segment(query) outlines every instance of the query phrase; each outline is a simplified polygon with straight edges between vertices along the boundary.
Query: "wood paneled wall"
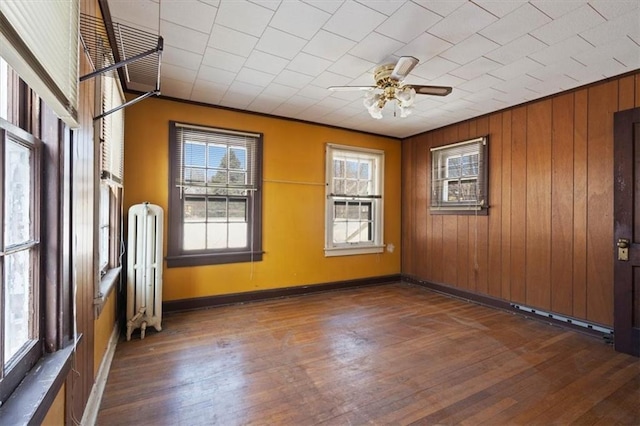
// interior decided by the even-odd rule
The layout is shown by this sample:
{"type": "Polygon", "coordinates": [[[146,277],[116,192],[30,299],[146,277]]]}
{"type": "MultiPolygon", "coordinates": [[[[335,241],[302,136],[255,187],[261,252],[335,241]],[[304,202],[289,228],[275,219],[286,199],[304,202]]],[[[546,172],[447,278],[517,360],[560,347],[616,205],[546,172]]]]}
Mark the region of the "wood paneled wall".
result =
{"type": "Polygon", "coordinates": [[[403,141],[402,162],[402,271],[404,275],[420,280],[449,286],[610,326],[613,318],[613,113],[640,106],[640,72],[609,80],[412,137],[403,141]],[[434,215],[429,213],[430,191],[430,148],[489,134],[489,212],[488,216],[434,215]]]}

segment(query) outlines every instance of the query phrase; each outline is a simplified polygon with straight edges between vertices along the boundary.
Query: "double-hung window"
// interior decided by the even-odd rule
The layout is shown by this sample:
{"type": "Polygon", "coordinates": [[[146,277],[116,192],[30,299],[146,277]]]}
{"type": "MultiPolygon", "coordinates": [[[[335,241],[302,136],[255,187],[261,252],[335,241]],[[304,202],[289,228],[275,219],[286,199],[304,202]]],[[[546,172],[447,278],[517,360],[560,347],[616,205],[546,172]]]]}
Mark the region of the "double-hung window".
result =
{"type": "Polygon", "coordinates": [[[255,261],[262,260],[261,235],[261,180],[262,138],[260,134],[170,122],[170,176],[169,247],[167,261],[168,267],[255,261]]]}
{"type": "Polygon", "coordinates": [[[451,211],[460,213],[466,211],[476,212],[483,210],[486,214],[487,198],[487,137],[478,138],[431,149],[432,163],[432,179],[431,212],[444,212],[451,211]]]}
{"type": "MultiPolygon", "coordinates": [[[[40,156],[41,142],[28,133],[0,118],[0,219],[0,304],[2,347],[0,354],[2,369],[0,373],[0,383],[11,382],[12,373],[20,371],[16,380],[20,380],[26,371],[39,357],[41,353],[39,321],[40,303],[39,281],[40,259],[39,211],[40,197],[40,156]]],[[[12,388],[9,383],[8,388],[0,385],[0,401],[5,401],[6,393],[12,388]]]]}
{"type": "Polygon", "coordinates": [[[325,256],[333,256],[374,253],[382,252],[384,248],[383,237],[383,199],[384,151],[328,144],[326,148],[326,195],[325,256]]]}

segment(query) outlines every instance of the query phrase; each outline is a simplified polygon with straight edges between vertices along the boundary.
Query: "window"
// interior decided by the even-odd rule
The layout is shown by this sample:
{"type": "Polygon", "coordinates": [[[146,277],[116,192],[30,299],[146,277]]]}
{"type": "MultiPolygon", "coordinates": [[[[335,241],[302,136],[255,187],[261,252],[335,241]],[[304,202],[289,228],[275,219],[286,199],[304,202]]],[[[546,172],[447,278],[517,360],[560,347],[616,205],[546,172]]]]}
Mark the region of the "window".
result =
{"type": "Polygon", "coordinates": [[[461,214],[465,212],[476,212],[483,211],[485,215],[488,204],[487,181],[487,136],[431,149],[432,163],[431,213],[455,212],[461,214]]]}
{"type": "MultiPolygon", "coordinates": [[[[98,94],[96,98],[101,104],[99,109],[104,116],[98,120],[99,125],[97,137],[100,142],[100,183],[99,187],[98,234],[99,269],[101,277],[105,276],[108,272],[120,266],[121,228],[120,216],[122,199],[123,169],[124,128],[124,117],[123,110],[118,108],[122,106],[124,101],[117,78],[117,74],[113,72],[102,75],[97,86],[98,94]]],[[[118,274],[109,274],[114,278],[107,283],[100,283],[101,289],[96,289],[97,297],[103,298],[118,274]]]]}
{"type": "Polygon", "coordinates": [[[169,267],[253,261],[262,260],[261,235],[261,190],[262,135],[258,134],[204,127],[170,122],[170,168],[169,245],[167,263],[169,267]]]}
{"type": "Polygon", "coordinates": [[[384,155],[382,151],[328,144],[326,150],[326,217],[325,256],[333,256],[376,253],[383,252],[383,177],[384,155]]]}
{"type": "Polygon", "coordinates": [[[2,367],[0,374],[0,401],[4,401],[13,386],[11,382],[19,381],[39,357],[41,353],[39,321],[40,303],[39,281],[40,259],[39,211],[40,195],[40,141],[21,129],[0,118],[0,174],[2,183],[0,189],[0,280],[3,284],[0,288],[0,317],[2,321],[2,336],[0,356],[2,367]]]}

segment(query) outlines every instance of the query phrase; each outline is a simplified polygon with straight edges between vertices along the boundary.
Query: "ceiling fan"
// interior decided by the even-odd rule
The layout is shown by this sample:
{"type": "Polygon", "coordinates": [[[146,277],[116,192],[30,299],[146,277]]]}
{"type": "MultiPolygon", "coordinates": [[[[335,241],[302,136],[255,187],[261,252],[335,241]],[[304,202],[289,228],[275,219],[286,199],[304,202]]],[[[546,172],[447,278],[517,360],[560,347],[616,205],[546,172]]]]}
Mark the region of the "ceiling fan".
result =
{"type": "Polygon", "coordinates": [[[329,87],[329,90],[336,91],[351,91],[358,90],[367,92],[363,103],[373,118],[382,119],[382,110],[387,101],[396,100],[400,109],[401,117],[407,117],[410,113],[416,94],[432,95],[439,96],[446,96],[452,92],[452,87],[444,86],[436,86],[405,84],[403,80],[419,62],[417,58],[410,56],[401,56],[396,64],[384,64],[377,67],[374,71],[375,86],[335,86],[329,87]]]}

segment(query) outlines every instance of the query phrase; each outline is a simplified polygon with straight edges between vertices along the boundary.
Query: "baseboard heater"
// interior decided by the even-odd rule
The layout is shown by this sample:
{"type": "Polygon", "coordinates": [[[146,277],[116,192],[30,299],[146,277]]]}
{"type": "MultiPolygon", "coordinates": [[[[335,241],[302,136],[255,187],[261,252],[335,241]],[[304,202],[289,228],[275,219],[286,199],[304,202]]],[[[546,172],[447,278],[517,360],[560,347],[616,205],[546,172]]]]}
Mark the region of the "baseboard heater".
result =
{"type": "Polygon", "coordinates": [[[517,304],[511,303],[511,307],[523,311],[541,316],[573,325],[600,332],[606,335],[613,336],[614,333],[613,329],[607,328],[599,325],[588,323],[588,322],[567,317],[554,313],[552,313],[537,309],[517,304]]]}

